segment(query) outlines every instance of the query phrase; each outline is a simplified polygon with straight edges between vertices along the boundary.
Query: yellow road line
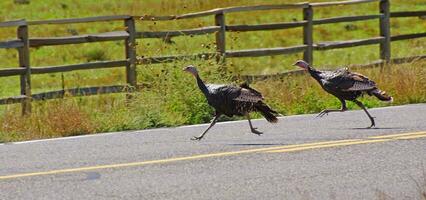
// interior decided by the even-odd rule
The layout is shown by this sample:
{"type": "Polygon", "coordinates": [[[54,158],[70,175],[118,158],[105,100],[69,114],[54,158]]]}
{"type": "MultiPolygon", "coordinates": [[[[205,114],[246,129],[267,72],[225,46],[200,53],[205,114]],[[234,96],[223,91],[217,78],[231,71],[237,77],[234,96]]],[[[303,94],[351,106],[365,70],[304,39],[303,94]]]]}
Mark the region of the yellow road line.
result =
{"type": "Polygon", "coordinates": [[[291,148],[265,151],[268,153],[280,153],[298,151],[313,149],[323,148],[334,147],[344,146],[360,144],[376,143],[383,142],[410,139],[414,139],[419,138],[426,137],[426,132],[417,132],[415,133],[410,133],[398,134],[383,136],[377,136],[369,137],[363,140],[356,141],[352,141],[336,143],[327,144],[311,146],[303,147],[291,148]],[[375,138],[379,138],[380,139],[375,139],[375,138]]]}
{"type": "Polygon", "coordinates": [[[368,138],[378,139],[385,138],[391,138],[395,137],[404,136],[413,135],[426,134],[426,131],[421,131],[423,132],[416,132],[408,133],[394,134],[388,135],[384,135],[369,137],[368,138]]]}
{"type": "Polygon", "coordinates": [[[49,175],[65,173],[87,171],[94,170],[107,169],[127,167],[136,166],[140,166],[152,164],[156,164],[172,162],[190,160],[198,159],[215,157],[228,156],[242,154],[253,153],[271,150],[277,149],[301,147],[308,146],[326,144],[340,142],[355,141],[353,140],[340,140],[336,141],[331,141],[311,143],[303,144],[299,144],[283,146],[272,147],[252,149],[237,151],[217,153],[208,154],[204,154],[192,156],[173,158],[164,159],[148,161],[135,162],[129,163],[115,164],[94,166],[75,168],[56,170],[41,172],[28,173],[18,174],[12,175],[0,176],[0,180],[5,179],[9,179],[34,176],[49,175]]]}
{"type": "Polygon", "coordinates": [[[412,139],[426,137],[426,134],[422,135],[418,135],[406,136],[399,137],[397,138],[398,140],[407,139],[412,139]]]}
{"type": "Polygon", "coordinates": [[[348,142],[336,143],[321,145],[311,146],[305,147],[301,147],[285,149],[276,150],[266,151],[268,153],[278,153],[289,152],[300,151],[305,150],[322,148],[333,147],[344,146],[360,144],[374,143],[390,141],[393,139],[376,139],[374,140],[361,140],[348,142]]]}
{"type": "Polygon", "coordinates": [[[63,169],[40,172],[25,173],[19,174],[0,176],[0,180],[12,179],[26,177],[49,175],[95,170],[119,168],[129,167],[136,166],[141,166],[153,164],[160,164],[173,162],[208,158],[228,156],[243,154],[262,152],[287,152],[300,151],[312,149],[343,146],[361,144],[374,143],[390,141],[393,141],[401,139],[413,139],[417,138],[426,137],[426,132],[414,132],[412,133],[408,133],[389,135],[369,137],[370,138],[360,139],[338,140],[310,143],[300,144],[271,147],[263,148],[251,149],[236,151],[205,154],[190,156],[173,158],[127,163],[104,165],[92,166],[75,168],[63,169]],[[378,137],[382,137],[379,139],[374,139],[378,137]]]}

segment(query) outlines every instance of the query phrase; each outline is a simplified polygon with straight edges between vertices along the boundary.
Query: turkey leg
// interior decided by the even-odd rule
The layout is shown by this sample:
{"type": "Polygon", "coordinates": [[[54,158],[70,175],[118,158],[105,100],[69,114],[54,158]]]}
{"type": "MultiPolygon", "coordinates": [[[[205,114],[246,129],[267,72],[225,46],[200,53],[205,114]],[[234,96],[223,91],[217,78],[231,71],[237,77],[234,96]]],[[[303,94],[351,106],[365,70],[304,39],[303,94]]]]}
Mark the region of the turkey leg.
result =
{"type": "Polygon", "coordinates": [[[345,100],[339,98],[339,99],[341,102],[341,109],[326,109],[320,112],[317,116],[318,117],[323,117],[324,115],[328,115],[328,113],[333,112],[343,112],[347,110],[346,104],[345,100]]]}
{"type": "Polygon", "coordinates": [[[216,114],[214,118],[212,120],[210,125],[201,135],[197,137],[197,136],[192,137],[191,140],[201,140],[208,131],[210,128],[214,126],[218,119],[221,115],[222,114],[216,114]]]}
{"type": "Polygon", "coordinates": [[[246,116],[248,120],[250,128],[252,133],[259,135],[263,134],[263,133],[255,129],[258,129],[254,127],[253,127],[250,119],[250,115],[248,114],[246,114],[246,116]]]}
{"type": "Polygon", "coordinates": [[[369,118],[371,122],[371,123],[370,127],[366,127],[368,128],[371,128],[375,126],[375,124],[374,117],[371,116],[363,104],[363,103],[357,100],[353,100],[353,102],[357,104],[357,105],[363,109],[369,118]]]}

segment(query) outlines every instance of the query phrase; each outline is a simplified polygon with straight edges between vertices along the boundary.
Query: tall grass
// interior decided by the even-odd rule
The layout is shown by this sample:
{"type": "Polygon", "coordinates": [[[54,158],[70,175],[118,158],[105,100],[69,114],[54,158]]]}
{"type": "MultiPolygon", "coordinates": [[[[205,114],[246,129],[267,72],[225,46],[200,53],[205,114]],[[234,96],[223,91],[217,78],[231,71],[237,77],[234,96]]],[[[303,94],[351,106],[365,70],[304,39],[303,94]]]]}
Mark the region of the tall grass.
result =
{"type": "MultiPolygon", "coordinates": [[[[206,82],[215,83],[230,83],[239,84],[240,80],[232,81],[231,77],[223,76],[217,64],[204,65],[202,61],[184,61],[161,67],[152,65],[146,68],[144,75],[147,80],[153,80],[149,88],[145,88],[135,94],[135,99],[130,102],[126,102],[123,94],[68,98],[35,103],[33,113],[27,117],[20,117],[19,112],[19,105],[8,106],[0,120],[0,141],[12,141],[86,134],[97,132],[102,132],[174,126],[186,124],[207,123],[213,115],[213,110],[207,103],[203,95],[199,90],[193,77],[182,71],[182,67],[188,64],[195,64],[199,68],[201,75],[206,82]]],[[[308,74],[256,82],[251,85],[262,92],[266,98],[267,103],[284,115],[288,115],[318,112],[323,109],[333,107],[339,108],[340,104],[336,98],[323,91],[319,86],[308,74]]],[[[394,97],[394,102],[390,105],[397,105],[411,103],[426,102],[426,62],[417,62],[400,65],[390,65],[383,68],[364,69],[355,71],[365,74],[377,82],[380,88],[386,91],[394,97]]],[[[366,96],[361,99],[367,107],[389,106],[373,97],[366,96]]],[[[348,108],[360,109],[349,102],[348,108]]],[[[221,120],[232,120],[227,117],[221,120]]]]}

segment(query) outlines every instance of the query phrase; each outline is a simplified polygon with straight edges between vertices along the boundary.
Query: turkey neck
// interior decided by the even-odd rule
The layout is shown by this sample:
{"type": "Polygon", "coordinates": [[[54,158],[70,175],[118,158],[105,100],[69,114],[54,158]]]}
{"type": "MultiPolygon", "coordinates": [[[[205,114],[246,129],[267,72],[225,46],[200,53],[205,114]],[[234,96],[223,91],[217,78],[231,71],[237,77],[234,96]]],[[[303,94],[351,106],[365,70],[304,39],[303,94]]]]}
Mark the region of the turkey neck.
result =
{"type": "Polygon", "coordinates": [[[208,91],[207,87],[206,86],[198,74],[196,76],[197,84],[199,88],[203,93],[203,94],[207,96],[209,94],[208,91]]]}
{"type": "Polygon", "coordinates": [[[308,67],[308,71],[312,77],[318,81],[320,81],[322,78],[320,75],[322,72],[310,67],[308,67]]]}

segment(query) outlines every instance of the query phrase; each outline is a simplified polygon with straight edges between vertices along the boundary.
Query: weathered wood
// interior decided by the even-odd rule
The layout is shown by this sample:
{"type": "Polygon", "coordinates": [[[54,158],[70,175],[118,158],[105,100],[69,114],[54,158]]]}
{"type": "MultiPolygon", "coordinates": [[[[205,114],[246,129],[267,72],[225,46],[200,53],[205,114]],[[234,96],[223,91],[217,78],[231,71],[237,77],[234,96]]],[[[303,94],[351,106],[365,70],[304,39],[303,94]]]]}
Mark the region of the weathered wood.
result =
{"type": "Polygon", "coordinates": [[[124,92],[128,92],[126,91],[130,89],[126,86],[120,85],[115,85],[111,86],[100,86],[88,87],[76,88],[61,90],[45,92],[37,94],[32,95],[32,99],[35,100],[46,100],[50,99],[63,98],[68,95],[69,96],[87,96],[100,94],[119,93],[124,92]]]}
{"type": "Polygon", "coordinates": [[[313,7],[317,7],[334,6],[349,5],[356,4],[367,3],[380,1],[378,0],[349,0],[345,1],[339,1],[327,2],[311,3],[309,4],[313,7]]]}
{"type": "MultiPolygon", "coordinates": [[[[252,11],[266,10],[281,9],[291,9],[304,8],[308,6],[308,4],[306,3],[298,3],[296,4],[290,4],[272,5],[268,5],[248,6],[232,7],[215,9],[211,10],[187,14],[175,16],[175,17],[171,19],[185,19],[189,18],[202,17],[206,16],[219,14],[224,13],[231,13],[235,12],[252,11]]],[[[161,19],[159,18],[165,19],[169,19],[166,17],[156,17],[154,19],[156,18],[161,19]]]]}
{"type": "Polygon", "coordinates": [[[424,33],[418,33],[410,34],[406,34],[391,36],[391,41],[405,40],[409,39],[413,39],[417,38],[426,37],[426,32],[424,33]]]}
{"type": "Polygon", "coordinates": [[[303,59],[307,62],[312,65],[313,63],[313,49],[314,51],[313,44],[313,16],[314,12],[312,8],[312,6],[307,6],[309,7],[303,9],[303,19],[308,22],[304,25],[303,30],[303,44],[306,45],[306,49],[304,52],[303,59]]]}
{"type": "Polygon", "coordinates": [[[227,51],[226,54],[227,57],[250,57],[269,56],[276,55],[289,54],[302,52],[306,50],[307,46],[306,45],[302,45],[300,46],[287,47],[269,48],[255,49],[243,50],[239,50],[227,51]]]}
{"type": "Polygon", "coordinates": [[[395,17],[415,17],[426,16],[426,11],[404,11],[402,12],[392,12],[390,13],[390,17],[394,18],[395,17]]]}
{"type": "Polygon", "coordinates": [[[24,68],[1,68],[0,71],[0,77],[13,76],[20,75],[24,75],[26,73],[26,69],[24,68]]]}
{"type": "Polygon", "coordinates": [[[337,17],[313,20],[313,24],[315,25],[326,24],[334,23],[349,22],[360,21],[376,19],[377,19],[384,16],[380,14],[378,15],[371,15],[355,16],[337,17]]]}
{"type": "Polygon", "coordinates": [[[27,98],[28,100],[27,96],[23,95],[18,95],[20,96],[16,96],[4,98],[0,99],[0,105],[9,104],[23,103],[27,98]]]}
{"type": "Polygon", "coordinates": [[[27,22],[26,21],[22,19],[23,20],[18,20],[10,21],[0,22],[0,27],[12,27],[23,26],[27,24],[27,22]]]}
{"type": "MultiPolygon", "coordinates": [[[[40,93],[31,95],[31,101],[34,101],[45,100],[63,98],[67,96],[86,96],[102,94],[117,93],[125,92],[129,89],[128,88],[127,86],[118,85],[115,85],[111,86],[98,86],[90,87],[74,88],[70,89],[60,90],[45,92],[40,93]]],[[[21,95],[19,96],[4,98],[0,99],[0,105],[5,104],[10,104],[21,103],[28,99],[25,95],[21,95]]]]}
{"type": "Polygon", "coordinates": [[[419,55],[417,56],[412,56],[408,57],[396,58],[391,59],[391,63],[396,64],[409,63],[420,60],[426,59],[426,55],[419,55]]]}
{"type": "Polygon", "coordinates": [[[301,75],[306,73],[306,71],[305,70],[301,70],[297,69],[299,70],[293,70],[285,72],[273,74],[259,75],[243,75],[238,77],[249,83],[251,83],[257,81],[263,81],[269,79],[278,79],[289,76],[296,75],[301,75]]]}
{"type": "Polygon", "coordinates": [[[185,19],[192,18],[203,17],[223,13],[223,9],[219,8],[217,9],[216,9],[204,11],[192,13],[190,13],[179,15],[174,16],[173,20],[174,19],[185,19]]]}
{"type": "Polygon", "coordinates": [[[122,40],[126,39],[129,35],[126,31],[114,31],[116,32],[111,32],[96,34],[85,35],[73,36],[62,37],[42,38],[31,38],[30,41],[30,46],[33,47],[45,46],[60,45],[72,44],[87,43],[92,42],[111,41],[122,40]]]}
{"type": "Polygon", "coordinates": [[[380,44],[380,59],[385,60],[383,61],[389,62],[391,58],[391,43],[390,36],[391,38],[390,27],[390,9],[389,0],[380,0],[379,8],[380,12],[383,16],[380,20],[380,34],[384,39],[380,44]]]}
{"type": "Polygon", "coordinates": [[[23,45],[22,47],[18,48],[19,60],[19,64],[21,68],[25,69],[25,73],[20,76],[20,94],[25,96],[27,97],[22,103],[22,114],[25,115],[30,113],[31,111],[31,78],[30,57],[29,44],[28,29],[28,25],[18,26],[17,37],[22,41],[23,45]]]}
{"type": "Polygon", "coordinates": [[[56,73],[61,72],[67,72],[71,71],[80,70],[98,69],[109,68],[122,67],[127,65],[128,61],[126,60],[120,60],[116,61],[101,61],[88,63],[78,64],[69,65],[55,66],[39,67],[35,67],[31,68],[31,73],[34,74],[56,73]]]}
{"type": "Polygon", "coordinates": [[[378,60],[365,64],[351,64],[347,66],[345,66],[352,70],[356,70],[360,69],[371,68],[382,67],[386,64],[385,63],[383,60],[378,60]]]}
{"type": "Polygon", "coordinates": [[[275,23],[266,24],[252,25],[227,25],[226,28],[227,31],[236,31],[240,32],[249,31],[262,31],[269,30],[286,29],[305,26],[304,25],[308,22],[306,21],[297,21],[299,22],[295,22],[275,23]]]}
{"type": "Polygon", "coordinates": [[[151,32],[137,32],[136,34],[136,38],[158,38],[171,37],[187,35],[200,35],[205,34],[214,33],[221,30],[221,26],[208,26],[210,27],[205,27],[192,29],[180,30],[161,31],[151,32]]]}
{"type": "Polygon", "coordinates": [[[250,6],[246,6],[234,7],[224,8],[222,11],[225,13],[237,12],[250,11],[270,10],[283,9],[299,9],[308,7],[308,3],[304,2],[300,3],[290,4],[272,5],[264,5],[250,6]]]}
{"type": "Polygon", "coordinates": [[[126,67],[126,78],[127,84],[131,87],[136,87],[137,82],[136,61],[137,63],[136,56],[136,33],[135,22],[133,18],[128,18],[130,19],[126,19],[124,24],[126,27],[127,32],[129,36],[126,40],[125,43],[125,50],[126,58],[128,61],[126,67]]]}
{"type": "MultiPolygon", "coordinates": [[[[113,85],[111,86],[105,86],[83,87],[75,88],[44,92],[31,95],[31,100],[34,101],[54,99],[67,97],[67,96],[71,97],[78,96],[86,96],[103,94],[118,93],[128,93],[131,88],[126,85],[113,85]]],[[[23,95],[18,96],[10,97],[0,99],[0,105],[5,104],[12,104],[24,102],[27,97],[23,95]]],[[[151,87],[145,83],[144,85],[137,85],[136,90],[140,90],[142,88],[147,87],[151,87]]]]}
{"type": "Polygon", "coordinates": [[[332,49],[343,48],[359,46],[377,44],[382,43],[384,39],[383,37],[377,37],[373,38],[365,39],[354,40],[344,41],[340,41],[322,42],[314,45],[314,49],[319,50],[327,50],[332,49]]]}
{"type": "Polygon", "coordinates": [[[63,24],[78,23],[97,22],[113,21],[118,20],[122,20],[130,18],[132,16],[126,15],[118,15],[116,16],[99,16],[95,17],[79,18],[62,19],[46,20],[28,21],[28,25],[35,25],[54,24],[63,24]]]}
{"type": "Polygon", "coordinates": [[[226,30],[225,17],[224,13],[220,13],[215,15],[215,25],[220,27],[220,29],[217,33],[216,31],[216,52],[218,53],[216,59],[217,62],[221,64],[227,63],[226,62],[226,54],[225,56],[226,48],[226,30]]]}
{"type": "Polygon", "coordinates": [[[20,40],[11,40],[7,41],[0,41],[0,48],[6,48],[4,49],[13,48],[19,48],[24,46],[24,43],[20,40]]]}
{"type": "Polygon", "coordinates": [[[173,62],[178,60],[191,59],[205,59],[205,60],[214,58],[216,55],[216,53],[202,53],[200,54],[186,55],[168,56],[150,57],[146,57],[138,58],[138,64],[151,64],[168,63],[173,62]]]}
{"type": "Polygon", "coordinates": [[[138,19],[144,21],[163,21],[172,20],[176,19],[176,16],[175,15],[163,16],[144,15],[142,16],[131,16],[135,19],[138,19]]]}

